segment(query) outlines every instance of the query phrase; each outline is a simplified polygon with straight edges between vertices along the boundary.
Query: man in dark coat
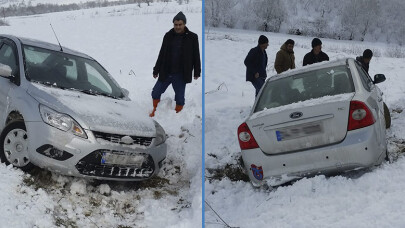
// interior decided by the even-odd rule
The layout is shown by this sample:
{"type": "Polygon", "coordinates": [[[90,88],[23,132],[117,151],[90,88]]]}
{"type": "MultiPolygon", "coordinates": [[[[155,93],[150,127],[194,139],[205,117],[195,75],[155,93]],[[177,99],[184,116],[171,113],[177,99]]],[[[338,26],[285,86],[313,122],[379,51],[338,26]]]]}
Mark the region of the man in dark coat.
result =
{"type": "Polygon", "coordinates": [[[370,49],[366,49],[363,53],[363,55],[361,56],[356,57],[356,60],[360,62],[361,63],[364,70],[368,73],[369,69],[369,64],[372,58],[373,54],[373,53],[370,49]]]}
{"type": "Polygon", "coordinates": [[[288,39],[281,47],[280,49],[277,53],[275,61],[274,66],[278,74],[279,74],[290,69],[295,69],[295,58],[293,49],[294,47],[294,43],[295,43],[292,39],[288,39]]]}
{"type": "Polygon", "coordinates": [[[250,81],[256,90],[256,97],[264,83],[267,76],[266,69],[268,60],[266,50],[268,46],[268,42],[269,42],[267,37],[261,34],[258,41],[258,46],[250,50],[244,61],[246,68],[246,81],[250,81]]]}
{"type": "Polygon", "coordinates": [[[321,51],[322,47],[322,43],[320,39],[316,38],[315,37],[312,41],[312,48],[311,52],[307,53],[304,57],[303,62],[303,66],[309,65],[311,64],[320,62],[325,61],[329,61],[329,58],[327,54],[321,51]]]}
{"type": "Polygon", "coordinates": [[[162,93],[163,94],[171,83],[175,92],[176,112],[180,112],[185,104],[185,99],[184,97],[186,84],[191,82],[193,77],[196,80],[200,77],[201,67],[198,38],[196,34],[192,32],[185,26],[186,22],[186,16],[180,11],[173,19],[174,28],[165,34],[158,58],[153,69],[153,77],[158,79],[152,91],[153,105],[153,111],[149,114],[153,118],[162,93]]]}

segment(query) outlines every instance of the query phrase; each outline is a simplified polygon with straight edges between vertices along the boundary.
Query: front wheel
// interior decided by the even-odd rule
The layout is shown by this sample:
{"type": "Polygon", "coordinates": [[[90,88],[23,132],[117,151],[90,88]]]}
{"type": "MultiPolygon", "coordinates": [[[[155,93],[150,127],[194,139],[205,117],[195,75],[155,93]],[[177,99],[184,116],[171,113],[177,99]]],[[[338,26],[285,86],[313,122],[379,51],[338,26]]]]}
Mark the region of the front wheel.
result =
{"type": "Polygon", "coordinates": [[[25,125],[23,121],[13,121],[6,126],[1,134],[0,139],[0,154],[1,160],[7,164],[7,165],[11,164],[15,167],[17,167],[25,171],[31,170],[35,166],[29,161],[28,148],[28,136],[25,125]]]}

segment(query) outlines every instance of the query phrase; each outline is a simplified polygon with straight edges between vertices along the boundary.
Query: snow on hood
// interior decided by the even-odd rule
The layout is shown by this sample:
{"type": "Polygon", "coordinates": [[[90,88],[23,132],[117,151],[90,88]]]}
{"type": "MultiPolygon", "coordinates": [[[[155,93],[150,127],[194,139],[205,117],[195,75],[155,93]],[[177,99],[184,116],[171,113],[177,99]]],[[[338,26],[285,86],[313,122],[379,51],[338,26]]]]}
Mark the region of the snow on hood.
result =
{"type": "Polygon", "coordinates": [[[286,105],[268,109],[265,109],[261,111],[255,113],[251,115],[252,116],[248,119],[254,119],[263,116],[276,113],[287,110],[300,108],[304,107],[308,107],[315,106],[320,104],[336,102],[351,100],[355,93],[344,93],[346,94],[342,94],[330,96],[326,96],[318,98],[302,101],[286,105]]]}
{"type": "Polygon", "coordinates": [[[83,128],[95,131],[117,134],[150,137],[155,137],[155,126],[153,121],[145,110],[140,109],[135,102],[131,101],[113,99],[108,97],[89,95],[76,91],[50,87],[35,83],[31,83],[26,92],[34,97],[38,102],[47,106],[59,112],[67,114],[75,119],[83,128]]]}

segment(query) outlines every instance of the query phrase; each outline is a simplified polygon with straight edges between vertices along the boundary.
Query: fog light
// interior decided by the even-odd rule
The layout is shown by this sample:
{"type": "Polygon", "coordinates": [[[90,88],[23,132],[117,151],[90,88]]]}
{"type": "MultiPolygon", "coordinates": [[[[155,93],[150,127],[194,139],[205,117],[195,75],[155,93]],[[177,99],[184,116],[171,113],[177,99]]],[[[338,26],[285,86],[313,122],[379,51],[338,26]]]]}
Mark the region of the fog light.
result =
{"type": "Polygon", "coordinates": [[[36,151],[41,154],[48,157],[59,161],[63,161],[68,159],[72,157],[73,155],[65,151],[64,151],[52,146],[52,145],[47,144],[37,148],[37,150],[36,151]]]}

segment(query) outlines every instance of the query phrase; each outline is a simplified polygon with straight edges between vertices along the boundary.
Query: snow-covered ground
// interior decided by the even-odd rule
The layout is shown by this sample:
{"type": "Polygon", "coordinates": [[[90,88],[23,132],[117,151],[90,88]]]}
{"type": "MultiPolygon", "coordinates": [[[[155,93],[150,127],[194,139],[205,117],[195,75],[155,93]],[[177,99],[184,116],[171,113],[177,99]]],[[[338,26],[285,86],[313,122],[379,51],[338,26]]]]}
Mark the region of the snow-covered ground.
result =
{"type": "MultiPolygon", "coordinates": [[[[344,176],[304,178],[291,185],[282,186],[272,190],[256,189],[248,182],[239,165],[240,150],[237,138],[237,128],[248,116],[254,100],[254,89],[251,83],[245,81],[245,67],[243,62],[249,50],[256,45],[261,32],[207,28],[206,33],[206,69],[205,148],[205,165],[206,169],[205,194],[206,205],[205,210],[205,227],[278,227],[405,227],[405,218],[403,214],[405,207],[405,159],[400,152],[404,150],[405,134],[404,126],[405,122],[405,99],[403,95],[405,88],[403,76],[405,68],[404,58],[392,58],[392,56],[404,56],[401,48],[378,43],[342,41],[323,39],[323,51],[327,53],[331,59],[360,56],[365,48],[373,49],[375,55],[370,66],[370,76],[382,72],[388,80],[378,85],[384,94],[384,99],[391,111],[392,127],[387,132],[390,153],[398,158],[392,163],[384,163],[376,169],[366,172],[360,171],[348,176],[344,176]]],[[[297,67],[301,67],[304,55],[310,51],[312,38],[270,33],[265,33],[269,39],[269,45],[267,52],[269,58],[268,69],[268,76],[276,74],[273,66],[276,53],[287,39],[294,39],[296,44],[294,49],[297,67]]]]}
{"type": "MultiPolygon", "coordinates": [[[[89,1],[83,0],[57,0],[59,1],[51,0],[8,0],[0,0],[0,6],[3,7],[7,7],[11,5],[18,5],[23,3],[26,5],[30,4],[31,6],[35,6],[39,4],[55,4],[59,5],[70,4],[77,4],[87,2],[89,1]]],[[[106,1],[111,2],[117,1],[119,0],[108,0],[106,1]]]]}
{"type": "MultiPolygon", "coordinates": [[[[168,135],[168,155],[158,176],[150,181],[130,183],[92,181],[59,175],[44,171],[36,171],[30,175],[0,163],[0,211],[1,227],[202,227],[201,151],[202,137],[202,79],[187,84],[186,93],[186,104],[182,112],[176,114],[174,110],[174,93],[170,87],[163,96],[154,118],[162,125],[168,135]]],[[[113,76],[119,84],[130,91],[130,98],[143,109],[150,111],[152,107],[151,90],[156,81],[152,76],[152,69],[157,58],[164,34],[173,27],[172,20],[178,11],[183,11],[187,17],[187,27],[199,35],[200,47],[202,36],[202,1],[196,0],[183,6],[173,2],[165,3],[154,3],[148,7],[144,3],[140,9],[136,4],[22,17],[6,18],[10,26],[0,28],[0,34],[10,34],[57,43],[49,24],[52,23],[62,45],[88,54],[100,62],[113,76]]]]}

